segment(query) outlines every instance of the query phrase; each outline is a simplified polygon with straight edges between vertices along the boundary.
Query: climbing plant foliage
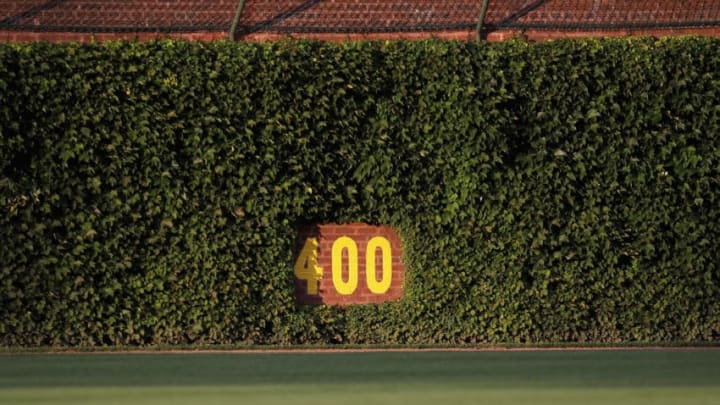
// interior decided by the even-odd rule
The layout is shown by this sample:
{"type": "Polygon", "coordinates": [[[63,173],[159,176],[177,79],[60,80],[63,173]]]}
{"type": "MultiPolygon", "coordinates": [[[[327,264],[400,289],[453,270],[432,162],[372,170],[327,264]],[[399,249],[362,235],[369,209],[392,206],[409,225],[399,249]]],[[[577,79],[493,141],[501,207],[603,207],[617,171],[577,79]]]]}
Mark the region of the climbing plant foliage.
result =
{"type": "Polygon", "coordinates": [[[706,341],[720,340],[720,40],[703,38],[640,39],[486,43],[426,41],[333,43],[292,41],[266,43],[112,42],[97,44],[1,44],[0,51],[0,346],[66,345],[73,346],[179,344],[408,343],[706,341]],[[293,250],[300,225],[348,222],[390,225],[402,235],[406,273],[404,299],[390,304],[342,307],[300,306],[293,297],[293,250]]]}

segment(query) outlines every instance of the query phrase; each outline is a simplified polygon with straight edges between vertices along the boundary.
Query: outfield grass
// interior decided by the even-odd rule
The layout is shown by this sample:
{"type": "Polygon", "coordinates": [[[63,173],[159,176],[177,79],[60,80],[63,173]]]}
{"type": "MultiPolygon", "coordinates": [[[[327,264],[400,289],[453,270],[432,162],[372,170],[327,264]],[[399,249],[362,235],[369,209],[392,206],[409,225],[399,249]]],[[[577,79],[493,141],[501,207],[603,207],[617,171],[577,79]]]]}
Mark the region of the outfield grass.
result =
{"type": "Polygon", "coordinates": [[[423,351],[419,352],[323,353],[261,353],[239,354],[228,353],[140,354],[0,354],[0,404],[222,404],[399,404],[403,405],[518,404],[582,404],[720,404],[720,349],[701,350],[539,351],[464,352],[423,351]]]}

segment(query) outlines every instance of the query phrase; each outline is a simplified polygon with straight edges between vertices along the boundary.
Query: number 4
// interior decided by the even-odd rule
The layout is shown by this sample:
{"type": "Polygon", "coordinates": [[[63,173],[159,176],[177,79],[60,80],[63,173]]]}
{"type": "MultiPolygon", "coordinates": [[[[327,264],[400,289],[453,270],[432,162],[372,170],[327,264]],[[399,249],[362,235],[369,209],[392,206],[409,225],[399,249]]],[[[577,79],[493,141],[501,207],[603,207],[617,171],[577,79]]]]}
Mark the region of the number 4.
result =
{"type": "Polygon", "coordinates": [[[307,295],[318,295],[318,281],[322,278],[323,270],[318,264],[317,258],[318,256],[318,248],[319,244],[316,238],[307,238],[294,267],[294,273],[297,279],[307,281],[307,295]]]}

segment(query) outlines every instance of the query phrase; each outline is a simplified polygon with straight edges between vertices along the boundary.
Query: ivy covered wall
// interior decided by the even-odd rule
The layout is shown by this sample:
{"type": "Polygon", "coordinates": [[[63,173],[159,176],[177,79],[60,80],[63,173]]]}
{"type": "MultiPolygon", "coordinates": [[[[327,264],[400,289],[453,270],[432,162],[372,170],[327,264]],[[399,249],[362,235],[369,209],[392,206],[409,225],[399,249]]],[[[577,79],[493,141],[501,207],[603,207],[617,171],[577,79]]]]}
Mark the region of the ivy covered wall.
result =
{"type": "Polygon", "coordinates": [[[394,343],[717,341],[720,333],[720,39],[674,38],[495,43],[421,41],[328,43],[296,41],[266,43],[110,42],[99,44],[2,44],[0,51],[0,344],[15,346],[64,345],[394,343]],[[302,225],[351,222],[389,225],[401,234],[407,274],[403,299],[393,304],[342,307],[297,305],[293,295],[293,246],[302,225]]]}

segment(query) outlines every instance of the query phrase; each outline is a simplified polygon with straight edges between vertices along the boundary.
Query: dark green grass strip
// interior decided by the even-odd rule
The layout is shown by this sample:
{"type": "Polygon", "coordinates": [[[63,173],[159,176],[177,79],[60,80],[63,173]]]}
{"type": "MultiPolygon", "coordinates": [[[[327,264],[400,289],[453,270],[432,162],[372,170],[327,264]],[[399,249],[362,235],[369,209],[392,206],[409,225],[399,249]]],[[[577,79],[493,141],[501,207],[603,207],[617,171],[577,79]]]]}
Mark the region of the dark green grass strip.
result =
{"type": "Polygon", "coordinates": [[[401,350],[409,349],[428,350],[449,350],[460,349],[464,350],[531,349],[607,349],[625,348],[627,349],[660,348],[720,349],[720,342],[640,342],[618,343],[575,342],[563,343],[534,343],[530,344],[516,343],[484,344],[461,345],[425,344],[412,345],[400,344],[395,345],[387,344],[374,345],[330,344],[326,345],[320,344],[284,346],[278,345],[164,345],[138,346],[95,346],[81,347],[47,346],[34,347],[6,346],[0,346],[0,354],[11,353],[38,353],[87,352],[91,353],[120,352],[187,351],[230,351],[234,350],[263,352],[277,350],[285,351],[292,350],[401,350]]]}
{"type": "Polygon", "coordinates": [[[13,354],[0,356],[0,403],[91,403],[102,399],[106,403],[140,404],[151,403],[289,403],[394,403],[412,400],[414,404],[437,403],[442,395],[456,403],[480,403],[492,397],[496,403],[520,404],[527,403],[568,404],[602,399],[618,404],[629,403],[720,403],[720,350],[703,350],[539,351],[473,352],[306,353],[242,354],[214,353],[176,354],[13,354]]]}

